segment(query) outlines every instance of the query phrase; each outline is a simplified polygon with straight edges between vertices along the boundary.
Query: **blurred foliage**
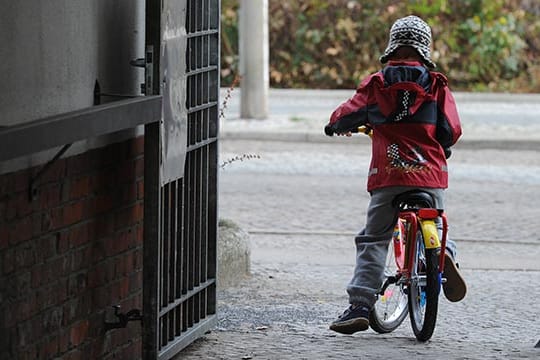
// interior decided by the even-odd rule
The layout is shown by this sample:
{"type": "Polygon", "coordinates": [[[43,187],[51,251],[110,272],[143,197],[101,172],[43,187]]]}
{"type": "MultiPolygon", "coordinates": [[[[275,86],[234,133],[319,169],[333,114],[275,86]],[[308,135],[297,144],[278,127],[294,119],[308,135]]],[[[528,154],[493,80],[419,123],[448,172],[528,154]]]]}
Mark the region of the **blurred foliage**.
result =
{"type": "MultiPolygon", "coordinates": [[[[389,28],[396,19],[411,14],[418,15],[429,23],[433,32],[433,47],[432,58],[437,64],[437,70],[449,76],[453,90],[540,92],[540,0],[412,0],[407,2],[396,0],[301,0],[291,1],[269,0],[270,52],[270,79],[272,87],[297,88],[354,88],[363,77],[380,69],[379,57],[387,45],[389,28]]],[[[238,16],[239,0],[222,0],[222,84],[228,86],[238,71],[238,16]]]]}

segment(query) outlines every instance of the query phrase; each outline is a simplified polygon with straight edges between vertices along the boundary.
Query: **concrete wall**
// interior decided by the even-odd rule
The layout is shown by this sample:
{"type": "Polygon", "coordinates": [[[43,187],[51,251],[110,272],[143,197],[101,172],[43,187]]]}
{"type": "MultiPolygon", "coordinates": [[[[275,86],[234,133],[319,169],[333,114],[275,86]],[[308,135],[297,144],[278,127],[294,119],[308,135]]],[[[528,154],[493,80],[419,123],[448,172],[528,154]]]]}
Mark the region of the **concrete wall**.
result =
{"type": "Polygon", "coordinates": [[[139,94],[144,75],[143,70],[129,66],[129,60],[144,56],[144,0],[0,0],[0,127],[37,119],[47,116],[92,106],[95,80],[99,80],[102,92],[139,94]]]}

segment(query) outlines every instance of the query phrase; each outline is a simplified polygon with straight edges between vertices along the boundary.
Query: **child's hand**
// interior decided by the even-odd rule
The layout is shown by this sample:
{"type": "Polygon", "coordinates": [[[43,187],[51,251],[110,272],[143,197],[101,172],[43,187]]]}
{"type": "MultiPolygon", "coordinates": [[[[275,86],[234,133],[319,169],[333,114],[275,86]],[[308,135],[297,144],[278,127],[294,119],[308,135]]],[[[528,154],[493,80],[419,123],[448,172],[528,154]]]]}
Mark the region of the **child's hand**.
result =
{"type": "Polygon", "coordinates": [[[327,136],[333,136],[334,132],[331,126],[331,124],[330,126],[329,124],[325,126],[324,131],[327,136]]]}
{"type": "Polygon", "coordinates": [[[352,132],[350,131],[339,133],[334,131],[334,130],[331,125],[326,125],[324,129],[325,134],[328,136],[332,136],[335,134],[339,136],[345,136],[349,137],[352,136],[352,132]]]}

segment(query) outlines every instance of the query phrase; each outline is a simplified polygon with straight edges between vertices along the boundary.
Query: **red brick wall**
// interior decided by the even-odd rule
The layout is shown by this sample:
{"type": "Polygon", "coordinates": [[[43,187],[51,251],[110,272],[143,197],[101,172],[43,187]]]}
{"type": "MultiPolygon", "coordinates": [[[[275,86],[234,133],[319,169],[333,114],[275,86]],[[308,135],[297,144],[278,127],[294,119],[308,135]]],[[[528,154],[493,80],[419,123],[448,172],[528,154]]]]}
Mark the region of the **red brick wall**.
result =
{"type": "Polygon", "coordinates": [[[139,322],[130,322],[126,328],[103,332],[103,320],[114,320],[111,305],[120,304],[122,313],[134,308],[142,309],[143,180],[143,136],[57,161],[39,181],[37,198],[29,201],[29,181],[40,167],[0,175],[0,359],[136,359],[141,357],[141,327],[139,322]]]}

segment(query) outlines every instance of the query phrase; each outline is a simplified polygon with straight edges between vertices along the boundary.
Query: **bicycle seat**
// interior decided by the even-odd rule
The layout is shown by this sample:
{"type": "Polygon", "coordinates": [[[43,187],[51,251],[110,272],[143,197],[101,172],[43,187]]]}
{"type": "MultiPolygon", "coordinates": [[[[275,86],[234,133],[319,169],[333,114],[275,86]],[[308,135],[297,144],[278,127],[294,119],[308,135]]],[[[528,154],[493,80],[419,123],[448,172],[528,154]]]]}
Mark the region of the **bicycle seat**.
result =
{"type": "Polygon", "coordinates": [[[401,208],[405,206],[407,207],[426,208],[435,208],[435,202],[432,196],[427,192],[419,190],[413,190],[402,193],[396,196],[392,202],[393,206],[399,207],[401,208]]]}

